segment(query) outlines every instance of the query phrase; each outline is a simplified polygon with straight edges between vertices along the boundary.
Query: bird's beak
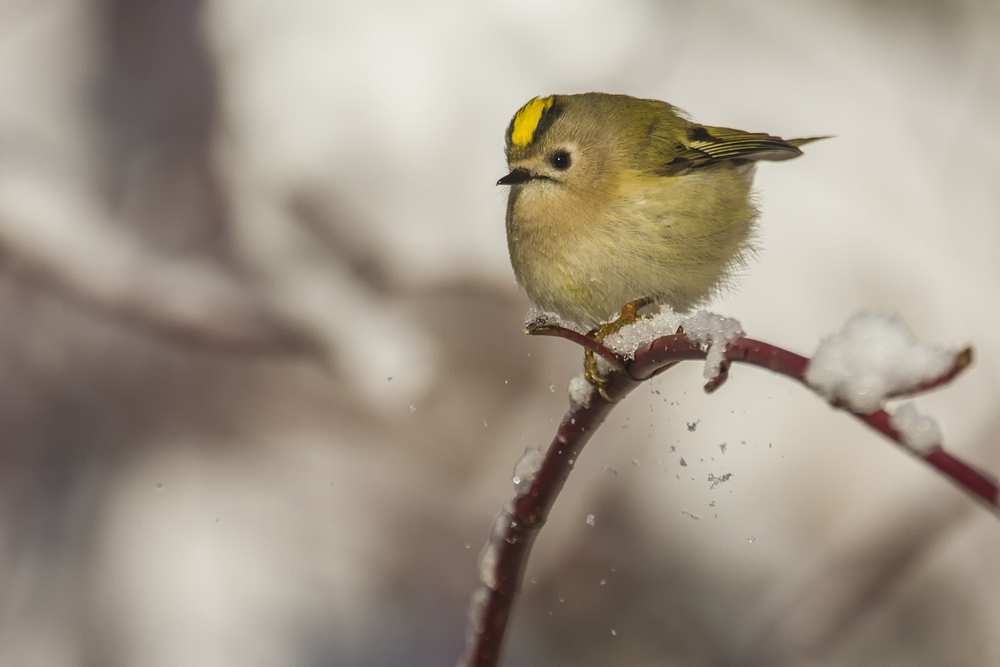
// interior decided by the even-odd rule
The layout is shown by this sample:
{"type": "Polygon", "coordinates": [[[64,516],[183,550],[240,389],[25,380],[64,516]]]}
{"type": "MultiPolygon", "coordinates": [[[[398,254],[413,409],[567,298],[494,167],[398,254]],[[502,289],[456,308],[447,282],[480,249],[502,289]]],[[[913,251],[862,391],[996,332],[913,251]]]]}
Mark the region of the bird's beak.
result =
{"type": "Polygon", "coordinates": [[[513,170],[508,174],[497,181],[497,185],[513,185],[523,183],[530,180],[534,177],[529,170],[523,167],[520,167],[513,170]]]}

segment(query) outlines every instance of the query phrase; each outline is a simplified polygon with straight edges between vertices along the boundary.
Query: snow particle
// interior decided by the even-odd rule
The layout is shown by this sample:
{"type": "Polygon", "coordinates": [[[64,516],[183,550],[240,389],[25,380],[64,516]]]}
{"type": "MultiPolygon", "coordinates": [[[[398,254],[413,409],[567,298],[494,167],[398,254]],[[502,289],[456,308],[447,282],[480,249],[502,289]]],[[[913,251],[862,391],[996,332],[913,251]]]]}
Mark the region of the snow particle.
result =
{"type": "Polygon", "coordinates": [[[728,481],[732,477],[732,473],[727,473],[720,476],[716,476],[711,473],[709,473],[707,481],[711,483],[710,490],[715,488],[718,485],[728,481]]]}
{"type": "Polygon", "coordinates": [[[708,353],[705,368],[705,377],[711,379],[720,374],[726,346],[731,341],[744,335],[740,324],[737,320],[704,311],[699,311],[684,318],[663,305],[658,313],[641,319],[624,327],[620,331],[605,338],[604,344],[615,352],[631,359],[639,348],[658,338],[676,333],[679,328],[683,328],[685,335],[701,345],[708,353]]]}
{"type": "Polygon", "coordinates": [[[518,497],[523,496],[530,488],[541,467],[544,460],[544,453],[537,449],[528,448],[515,467],[513,475],[513,481],[518,497]]]}
{"type": "Polygon", "coordinates": [[[892,425],[901,435],[904,444],[925,455],[942,444],[942,434],[939,426],[933,418],[920,414],[912,402],[907,402],[896,409],[892,415],[892,425]]]}
{"type": "Polygon", "coordinates": [[[675,333],[684,320],[682,316],[678,315],[664,305],[660,312],[648,317],[644,317],[629,325],[622,327],[620,331],[605,338],[604,345],[627,358],[634,358],[636,350],[658,338],[675,333]]]}
{"type": "Polygon", "coordinates": [[[572,409],[579,409],[589,407],[592,397],[596,390],[586,379],[583,374],[579,374],[571,379],[569,383],[569,398],[572,409]]]}
{"type": "Polygon", "coordinates": [[[500,550],[505,541],[507,530],[515,524],[514,503],[508,500],[502,507],[493,524],[488,541],[479,557],[478,565],[480,581],[489,589],[495,589],[497,581],[496,567],[499,560],[500,550]]]}
{"type": "Polygon", "coordinates": [[[698,311],[682,323],[687,337],[701,344],[708,352],[703,373],[706,379],[716,378],[721,373],[726,349],[729,343],[745,335],[739,321],[705,311],[698,311]]]}

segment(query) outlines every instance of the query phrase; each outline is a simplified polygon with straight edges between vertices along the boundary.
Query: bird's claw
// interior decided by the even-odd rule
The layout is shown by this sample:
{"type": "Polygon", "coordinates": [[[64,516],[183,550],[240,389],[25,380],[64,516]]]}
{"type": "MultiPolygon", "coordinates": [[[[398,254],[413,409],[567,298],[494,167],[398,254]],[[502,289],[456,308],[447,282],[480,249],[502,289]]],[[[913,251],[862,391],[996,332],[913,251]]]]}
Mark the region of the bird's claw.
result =
{"type": "MultiPolygon", "coordinates": [[[[590,333],[589,337],[602,344],[607,336],[619,333],[621,329],[635,322],[640,319],[639,312],[643,307],[652,303],[652,298],[641,298],[628,303],[623,307],[619,316],[614,320],[604,324],[598,329],[590,333]]],[[[605,400],[611,403],[617,402],[609,397],[606,390],[609,381],[607,377],[602,375],[598,366],[597,357],[593,351],[587,350],[585,354],[585,379],[593,386],[605,400]]]]}

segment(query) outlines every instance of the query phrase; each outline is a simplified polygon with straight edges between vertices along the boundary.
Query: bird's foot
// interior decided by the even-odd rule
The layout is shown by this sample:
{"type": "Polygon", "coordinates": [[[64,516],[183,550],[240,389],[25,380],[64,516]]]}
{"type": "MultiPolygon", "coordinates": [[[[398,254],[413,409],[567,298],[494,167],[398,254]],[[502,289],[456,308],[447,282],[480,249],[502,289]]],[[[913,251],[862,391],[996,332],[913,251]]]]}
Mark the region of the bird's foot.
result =
{"type": "Polygon", "coordinates": [[[623,307],[619,316],[613,321],[603,324],[591,338],[602,344],[607,336],[619,333],[621,329],[635,322],[640,319],[639,312],[642,308],[652,303],[652,299],[647,297],[634,300],[628,303],[623,307]]]}
{"type": "MultiPolygon", "coordinates": [[[[652,298],[641,298],[624,305],[618,318],[612,321],[604,324],[597,330],[590,332],[589,337],[602,344],[607,336],[619,333],[621,329],[639,320],[639,312],[643,307],[652,303],[652,298]]],[[[609,402],[615,403],[606,393],[606,387],[609,381],[606,375],[600,373],[597,356],[593,351],[587,350],[585,354],[585,378],[591,385],[595,387],[602,397],[609,402]]]]}
{"type": "Polygon", "coordinates": [[[606,392],[606,388],[609,382],[608,376],[601,373],[598,364],[598,357],[594,352],[588,349],[585,353],[584,378],[592,385],[605,400],[611,403],[617,402],[610,398],[606,392]]]}

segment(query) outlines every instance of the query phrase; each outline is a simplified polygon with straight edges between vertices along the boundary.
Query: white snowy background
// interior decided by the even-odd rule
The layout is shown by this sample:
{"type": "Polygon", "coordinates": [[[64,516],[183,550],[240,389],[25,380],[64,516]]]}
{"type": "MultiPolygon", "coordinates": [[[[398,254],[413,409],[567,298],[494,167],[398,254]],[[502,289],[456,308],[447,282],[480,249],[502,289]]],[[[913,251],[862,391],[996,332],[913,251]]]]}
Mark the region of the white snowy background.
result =
{"type": "MultiPolygon", "coordinates": [[[[991,0],[839,1],[330,2],[325,0],[1,0],[0,28],[0,664],[32,667],[452,665],[462,650],[468,599],[477,579],[476,558],[525,448],[545,446],[567,406],[566,385],[579,368],[581,351],[567,341],[525,338],[520,329],[527,302],[514,285],[504,239],[503,132],[512,113],[533,95],[600,90],[669,100],[705,123],[787,136],[836,135],[792,162],[759,167],[760,252],[738,287],[710,307],[739,320],[749,335],[807,354],[863,307],[896,311],[922,341],[976,348],[975,365],[953,385],[916,401],[921,411],[937,417],[949,448],[986,469],[1000,473],[1000,316],[1000,5],[991,0]]],[[[701,365],[692,362],[630,395],[588,446],[535,546],[505,654],[508,665],[890,666],[1000,664],[1000,523],[944,480],[796,384],[739,366],[717,394],[702,394],[701,365]]]]}

